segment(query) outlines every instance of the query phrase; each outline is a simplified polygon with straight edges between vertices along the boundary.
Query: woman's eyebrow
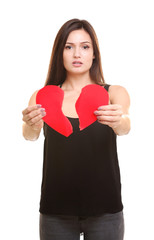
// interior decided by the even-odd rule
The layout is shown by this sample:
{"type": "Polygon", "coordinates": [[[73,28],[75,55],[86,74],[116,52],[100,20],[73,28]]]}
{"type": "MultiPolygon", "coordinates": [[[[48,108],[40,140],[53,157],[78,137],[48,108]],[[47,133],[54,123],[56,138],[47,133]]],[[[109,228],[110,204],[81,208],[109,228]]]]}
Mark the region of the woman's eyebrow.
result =
{"type": "MultiPolygon", "coordinates": [[[[79,43],[82,44],[87,43],[92,44],[92,43],[88,41],[84,41],[79,43]]],[[[70,44],[74,45],[76,43],[70,42],[66,42],[66,44],[70,44]]]]}

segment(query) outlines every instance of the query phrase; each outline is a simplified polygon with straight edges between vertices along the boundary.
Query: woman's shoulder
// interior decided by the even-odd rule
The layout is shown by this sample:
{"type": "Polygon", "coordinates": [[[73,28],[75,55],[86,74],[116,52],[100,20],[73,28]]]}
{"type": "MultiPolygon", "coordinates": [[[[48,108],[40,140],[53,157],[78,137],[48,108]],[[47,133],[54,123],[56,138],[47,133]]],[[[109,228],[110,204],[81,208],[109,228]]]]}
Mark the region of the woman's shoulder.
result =
{"type": "Polygon", "coordinates": [[[108,85],[109,87],[109,91],[113,93],[121,93],[119,92],[123,93],[121,92],[127,92],[126,88],[122,86],[118,85],[108,85]]]}
{"type": "Polygon", "coordinates": [[[36,96],[39,90],[36,90],[32,95],[30,98],[29,103],[28,105],[31,106],[36,104],[36,96]]]}
{"type": "Polygon", "coordinates": [[[110,85],[109,90],[110,99],[112,100],[113,99],[117,99],[122,98],[120,99],[125,99],[129,100],[129,95],[125,87],[118,85],[110,85]]]}

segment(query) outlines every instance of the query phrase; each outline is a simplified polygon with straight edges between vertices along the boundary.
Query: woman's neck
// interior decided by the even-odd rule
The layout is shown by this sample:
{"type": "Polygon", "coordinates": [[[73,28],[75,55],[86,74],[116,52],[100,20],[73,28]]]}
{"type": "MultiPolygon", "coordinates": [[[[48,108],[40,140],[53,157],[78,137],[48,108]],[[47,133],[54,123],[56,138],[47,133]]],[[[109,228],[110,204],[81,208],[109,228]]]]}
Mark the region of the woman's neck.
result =
{"type": "Polygon", "coordinates": [[[78,74],[74,75],[68,74],[67,75],[65,82],[63,83],[63,87],[67,90],[80,90],[84,87],[89,84],[95,84],[95,82],[90,78],[90,74],[88,73],[89,74],[84,74],[78,75],[80,74],[76,75],[78,74]]]}

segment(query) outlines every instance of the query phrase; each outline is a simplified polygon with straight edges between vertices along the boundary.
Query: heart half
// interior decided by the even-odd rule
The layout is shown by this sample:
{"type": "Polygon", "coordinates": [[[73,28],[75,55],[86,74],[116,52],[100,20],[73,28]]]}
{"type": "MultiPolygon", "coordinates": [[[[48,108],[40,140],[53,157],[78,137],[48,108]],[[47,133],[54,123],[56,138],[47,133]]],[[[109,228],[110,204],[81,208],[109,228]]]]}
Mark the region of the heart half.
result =
{"type": "Polygon", "coordinates": [[[109,95],[105,88],[99,85],[95,84],[92,84],[88,85],[83,88],[82,89],[81,93],[75,105],[77,113],[79,117],[80,125],[80,130],[82,130],[90,125],[98,119],[94,113],[94,112],[99,106],[108,105],[109,101],[109,95]]]}
{"type": "Polygon", "coordinates": [[[44,109],[45,107],[46,114],[47,115],[43,117],[44,122],[45,122],[52,128],[56,131],[63,135],[67,137],[73,132],[73,129],[71,124],[67,117],[64,115],[61,109],[64,96],[64,91],[60,88],[58,86],[52,85],[48,85],[39,90],[36,96],[36,102],[37,104],[41,104],[44,109]]]}

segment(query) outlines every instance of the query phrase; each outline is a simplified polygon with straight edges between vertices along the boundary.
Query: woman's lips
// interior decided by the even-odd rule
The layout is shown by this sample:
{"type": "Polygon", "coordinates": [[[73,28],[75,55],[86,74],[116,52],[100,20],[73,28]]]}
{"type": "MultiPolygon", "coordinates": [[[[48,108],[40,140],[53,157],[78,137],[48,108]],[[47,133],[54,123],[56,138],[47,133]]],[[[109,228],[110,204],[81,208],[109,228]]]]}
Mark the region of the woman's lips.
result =
{"type": "Polygon", "coordinates": [[[79,61],[75,61],[71,63],[73,64],[72,65],[76,67],[80,67],[83,63],[79,61]]]}

